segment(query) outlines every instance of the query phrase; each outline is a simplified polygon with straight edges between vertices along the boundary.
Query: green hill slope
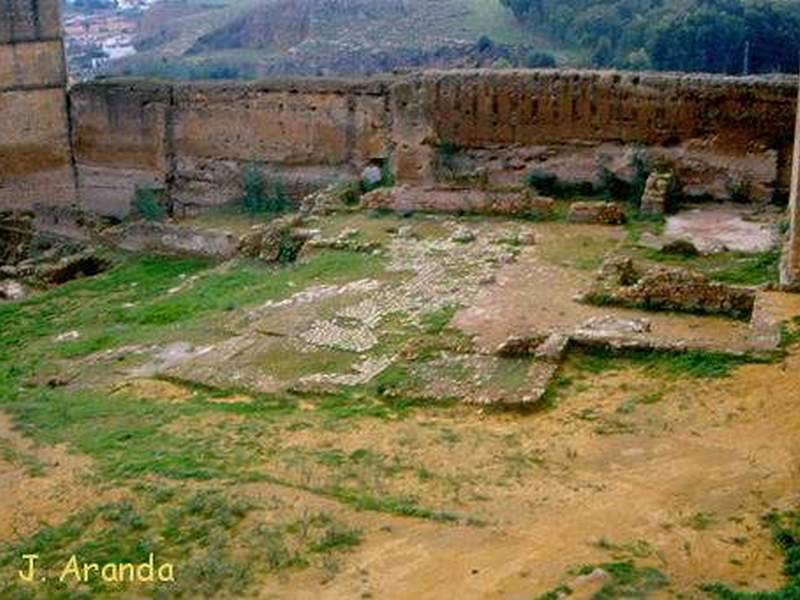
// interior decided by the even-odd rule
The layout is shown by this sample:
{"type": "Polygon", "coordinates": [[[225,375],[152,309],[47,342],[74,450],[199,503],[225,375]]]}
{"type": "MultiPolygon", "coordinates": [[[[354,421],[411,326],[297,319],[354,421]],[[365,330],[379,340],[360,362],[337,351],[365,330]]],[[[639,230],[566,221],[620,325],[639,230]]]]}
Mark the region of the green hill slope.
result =
{"type": "Polygon", "coordinates": [[[140,75],[185,78],[251,78],[272,75],[366,75],[400,68],[514,66],[549,66],[555,62],[565,64],[574,62],[577,53],[566,50],[567,46],[515,19],[512,13],[495,0],[270,0],[255,2],[181,2],[179,6],[169,0],[155,5],[145,17],[137,44],[139,54],[111,66],[111,74],[140,75]]]}

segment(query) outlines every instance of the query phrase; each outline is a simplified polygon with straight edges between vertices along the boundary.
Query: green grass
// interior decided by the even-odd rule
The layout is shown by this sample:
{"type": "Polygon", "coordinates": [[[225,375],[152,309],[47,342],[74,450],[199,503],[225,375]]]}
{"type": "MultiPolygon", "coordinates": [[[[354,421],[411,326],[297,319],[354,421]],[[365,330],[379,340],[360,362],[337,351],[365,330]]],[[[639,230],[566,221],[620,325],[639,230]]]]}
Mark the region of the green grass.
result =
{"type": "Polygon", "coordinates": [[[644,215],[636,211],[631,213],[624,226],[627,232],[629,241],[634,244],[638,244],[641,238],[644,233],[650,233],[654,235],[660,235],[663,231],[665,227],[666,221],[664,217],[659,215],[644,215]]]}
{"type": "MultiPolygon", "coordinates": [[[[153,552],[156,565],[166,562],[174,563],[175,583],[159,583],[159,588],[171,595],[181,597],[198,593],[210,595],[224,588],[241,590],[248,581],[246,563],[237,565],[233,558],[230,530],[244,518],[249,508],[237,504],[217,491],[201,493],[207,503],[214,499],[213,508],[204,512],[190,509],[191,504],[198,501],[192,495],[181,504],[160,504],[143,499],[126,499],[85,509],[72,515],[62,525],[42,528],[32,536],[12,544],[7,543],[0,546],[0,570],[10,573],[22,566],[20,557],[24,554],[39,554],[38,564],[47,575],[47,581],[41,584],[48,597],[80,597],[80,588],[87,585],[92,594],[106,594],[140,586],[152,589],[151,585],[136,583],[121,584],[105,582],[98,577],[80,585],[70,576],[64,581],[59,580],[60,571],[73,553],[80,561],[106,563],[143,563],[153,552]],[[230,567],[223,572],[199,574],[190,580],[185,579],[187,572],[196,569],[197,554],[205,554],[211,546],[216,560],[230,567]],[[230,515],[228,520],[220,518],[224,512],[230,515]]],[[[15,597],[26,590],[17,577],[8,576],[0,586],[0,597],[15,597]]]]}
{"type": "Polygon", "coordinates": [[[421,323],[422,329],[426,334],[435,335],[442,333],[449,325],[459,308],[458,306],[447,306],[433,312],[425,314],[421,319],[421,323]]]}
{"type": "MultiPolygon", "coordinates": [[[[593,600],[612,600],[620,598],[645,598],[667,587],[669,583],[667,577],[656,568],[648,566],[639,566],[632,560],[610,562],[593,565],[583,565],[572,571],[570,575],[577,576],[589,575],[599,568],[608,574],[608,581],[592,596],[593,600]]],[[[554,600],[564,594],[568,596],[573,592],[567,585],[563,584],[537,597],[537,600],[554,600]]]]}
{"type": "Polygon", "coordinates": [[[358,253],[329,251],[317,254],[308,261],[289,267],[275,268],[257,262],[239,261],[228,269],[212,269],[213,264],[206,260],[147,257],[125,257],[116,268],[95,278],[77,280],[23,302],[0,305],[0,360],[13,354],[18,366],[33,347],[42,350],[34,343],[66,331],[78,330],[81,339],[56,346],[47,343],[47,354],[71,358],[129,343],[155,340],[177,327],[213,330],[219,315],[237,307],[244,307],[287,297],[297,289],[315,282],[338,282],[360,278],[379,271],[382,263],[379,258],[358,253]],[[198,278],[181,291],[169,293],[193,276],[198,278]],[[24,347],[23,357],[17,352],[24,347]]]}
{"type": "Polygon", "coordinates": [[[791,511],[783,513],[771,513],[764,518],[764,525],[771,529],[775,544],[784,556],[783,574],[788,578],[783,588],[775,591],[768,591],[752,592],[736,590],[723,583],[717,583],[706,585],[702,589],[714,597],[724,600],[797,600],[800,596],[800,512],[791,511]]]}
{"type": "Polygon", "coordinates": [[[666,253],[656,250],[644,250],[642,254],[646,259],[667,264],[684,265],[703,273],[712,280],[734,285],[755,286],[778,281],[779,275],[780,251],[775,250],[759,253],[749,254],[737,252],[730,252],[705,256],[688,257],[679,255],[666,253]]]}
{"type": "Polygon", "coordinates": [[[781,347],[784,349],[800,343],[800,316],[796,316],[781,325],[781,347]]]}
{"type": "Polygon", "coordinates": [[[617,350],[592,348],[586,349],[574,355],[574,364],[577,370],[595,374],[630,367],[644,368],[651,374],[668,377],[719,378],[727,377],[739,366],[753,362],[765,362],[761,358],[745,356],[737,356],[705,351],[669,352],[642,350],[617,350]]]}
{"type": "Polygon", "coordinates": [[[458,515],[450,512],[429,509],[421,506],[414,500],[409,498],[386,496],[377,496],[354,490],[340,489],[335,489],[330,492],[331,496],[360,510],[366,510],[435,521],[445,523],[457,523],[461,521],[458,515]]]}
{"type": "Polygon", "coordinates": [[[322,568],[335,557],[362,543],[362,533],[325,513],[297,512],[293,507],[277,499],[264,506],[240,499],[220,489],[210,488],[191,492],[185,489],[146,484],[135,486],[129,498],[84,509],[72,515],[60,525],[42,528],[32,536],[13,543],[0,543],[0,597],[26,597],[30,590],[20,583],[14,572],[23,567],[22,554],[39,554],[38,565],[49,577],[42,587],[44,597],[85,597],[86,591],[69,579],[65,583],[58,580],[60,570],[72,554],[87,562],[142,563],[153,553],[156,565],[168,562],[174,565],[175,583],[158,583],[157,587],[141,583],[115,584],[94,577],[87,586],[91,594],[105,596],[119,592],[186,598],[227,596],[240,597],[253,587],[259,572],[277,573],[314,566],[322,568]],[[258,518],[247,520],[256,511],[258,518]]]}
{"type": "Polygon", "coordinates": [[[0,438],[0,459],[5,462],[23,467],[26,473],[32,477],[36,477],[44,475],[46,471],[46,465],[34,456],[18,450],[6,439],[0,438]]]}
{"type": "Polygon", "coordinates": [[[69,443],[72,448],[94,458],[102,475],[109,480],[125,481],[150,475],[176,479],[197,479],[245,477],[247,462],[241,457],[232,457],[215,446],[213,432],[205,434],[197,432],[181,434],[169,431],[163,426],[182,418],[199,418],[206,414],[224,410],[224,406],[198,401],[181,404],[143,401],[118,395],[111,399],[105,394],[88,390],[70,392],[59,390],[37,390],[2,406],[3,410],[11,415],[22,433],[45,444],[69,443]]]}

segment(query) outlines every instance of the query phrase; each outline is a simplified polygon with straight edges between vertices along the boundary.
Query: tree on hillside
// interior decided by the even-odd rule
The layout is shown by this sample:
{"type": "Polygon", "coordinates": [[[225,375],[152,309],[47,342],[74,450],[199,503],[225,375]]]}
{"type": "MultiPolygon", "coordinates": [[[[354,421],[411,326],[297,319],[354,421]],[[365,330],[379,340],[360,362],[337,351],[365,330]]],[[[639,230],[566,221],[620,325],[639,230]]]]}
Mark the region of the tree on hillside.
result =
{"type": "Polygon", "coordinates": [[[800,49],[800,2],[793,0],[499,0],[527,27],[536,27],[583,51],[593,66],[625,68],[715,72],[733,74],[773,72],[797,72],[800,49]]]}
{"type": "Polygon", "coordinates": [[[512,11],[514,15],[518,20],[523,21],[533,16],[541,18],[543,15],[543,0],[500,0],[501,4],[502,4],[512,11]]]}

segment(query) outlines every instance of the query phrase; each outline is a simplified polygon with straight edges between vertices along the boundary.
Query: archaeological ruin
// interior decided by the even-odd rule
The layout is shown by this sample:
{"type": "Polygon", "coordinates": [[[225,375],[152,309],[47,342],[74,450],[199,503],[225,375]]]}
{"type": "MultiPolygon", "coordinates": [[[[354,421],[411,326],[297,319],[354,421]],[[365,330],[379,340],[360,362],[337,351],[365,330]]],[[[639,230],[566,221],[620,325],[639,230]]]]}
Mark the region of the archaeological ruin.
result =
{"type": "MultiPolygon", "coordinates": [[[[800,363],[800,130],[798,78],[546,69],[425,70],[362,78],[292,78],[251,81],[179,81],[101,78],[67,87],[58,0],[7,0],[0,4],[0,569],[20,568],[16,554],[33,547],[55,562],[80,549],[143,558],[151,548],[188,565],[165,597],[237,597],[247,589],[272,598],[286,592],[284,574],[313,569],[314,577],[292,579],[300,598],[488,598],[639,597],[714,592],[713,585],[770,590],[787,586],[771,536],[797,514],[797,389],[800,363]]],[[[51,581],[45,591],[130,593],[131,587],[102,584],[61,588],[51,581]]],[[[0,597],[24,597],[26,585],[0,577],[0,597]]]]}

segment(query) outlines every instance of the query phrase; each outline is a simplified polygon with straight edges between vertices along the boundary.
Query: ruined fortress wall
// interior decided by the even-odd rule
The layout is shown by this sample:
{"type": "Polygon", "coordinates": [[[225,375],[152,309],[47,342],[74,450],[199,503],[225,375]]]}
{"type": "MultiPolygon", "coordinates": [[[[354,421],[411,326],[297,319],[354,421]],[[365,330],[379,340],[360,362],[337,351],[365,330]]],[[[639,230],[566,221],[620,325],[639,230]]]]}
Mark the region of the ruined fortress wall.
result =
{"type": "Polygon", "coordinates": [[[166,134],[167,116],[172,99],[171,88],[166,85],[143,83],[106,84],[98,82],[91,84],[81,84],[71,89],[72,144],[74,149],[80,198],[88,208],[101,214],[122,216],[128,212],[136,187],[166,188],[170,172],[166,134]]]}
{"type": "Polygon", "coordinates": [[[262,170],[267,180],[280,181],[290,192],[303,193],[333,180],[354,177],[358,168],[373,159],[387,158],[389,151],[385,85],[381,81],[359,82],[319,80],[291,81],[276,80],[251,84],[176,84],[127,81],[99,82],[76,86],[72,92],[73,141],[82,197],[92,209],[108,214],[124,214],[137,186],[165,188],[179,209],[191,210],[228,201],[241,194],[242,172],[250,164],[262,170]]]}
{"type": "Polygon", "coordinates": [[[366,83],[340,81],[275,81],[250,85],[184,85],[175,87],[170,136],[174,158],[174,181],[172,196],[180,205],[214,204],[229,200],[240,188],[242,167],[248,164],[261,165],[268,179],[280,180],[290,191],[298,194],[309,191],[332,180],[355,176],[357,167],[372,158],[387,156],[384,89],[380,82],[366,83]]]}
{"type": "Polygon", "coordinates": [[[749,182],[754,195],[765,200],[777,189],[787,192],[791,170],[791,154],[796,88],[795,79],[739,79],[725,77],[578,71],[449,71],[411,76],[393,87],[392,102],[398,180],[435,182],[436,145],[447,140],[488,172],[490,182],[501,185],[518,182],[525,173],[539,169],[569,180],[595,180],[601,164],[622,175],[630,175],[632,153],[639,152],[662,159],[677,169],[688,192],[727,196],[730,187],[749,182]]]}
{"type": "Polygon", "coordinates": [[[0,207],[29,207],[37,203],[58,204],[73,202],[75,198],[75,184],[69,137],[65,66],[61,38],[58,0],[8,0],[0,4],[0,207]]]}
{"type": "Polygon", "coordinates": [[[81,198],[100,213],[125,213],[136,185],[166,188],[179,207],[190,209],[228,201],[241,193],[242,171],[250,163],[297,194],[335,179],[355,176],[369,161],[388,160],[399,182],[444,188],[456,185],[437,176],[438,149],[444,141],[460,149],[475,168],[485,171],[492,186],[518,185],[526,174],[537,169],[570,180],[596,180],[601,165],[624,177],[632,176],[631,159],[637,152],[665,161],[677,169],[687,192],[727,197],[733,188],[747,186],[758,200],[789,189],[796,88],[794,80],[575,71],[447,71],[372,80],[293,79],[243,83],[153,83],[121,80],[81,84],[71,91],[73,141],[81,198]]]}
{"type": "Polygon", "coordinates": [[[789,192],[796,86],[795,78],[771,79],[579,71],[486,70],[431,72],[365,80],[319,79],[280,79],[249,83],[168,83],[116,80],[82,84],[65,93],[66,78],[57,0],[4,0],[0,5],[0,206],[68,203],[77,199],[99,213],[125,215],[137,187],[164,188],[179,209],[190,210],[231,200],[241,193],[243,170],[251,164],[296,195],[337,179],[353,177],[369,162],[384,162],[392,168],[398,182],[446,189],[463,186],[465,180],[438,167],[444,146],[475,176],[467,179],[493,188],[519,185],[526,174],[539,170],[567,180],[596,180],[602,166],[622,177],[632,177],[632,158],[638,154],[666,163],[676,170],[687,192],[726,197],[737,191],[761,200],[789,192]]]}

